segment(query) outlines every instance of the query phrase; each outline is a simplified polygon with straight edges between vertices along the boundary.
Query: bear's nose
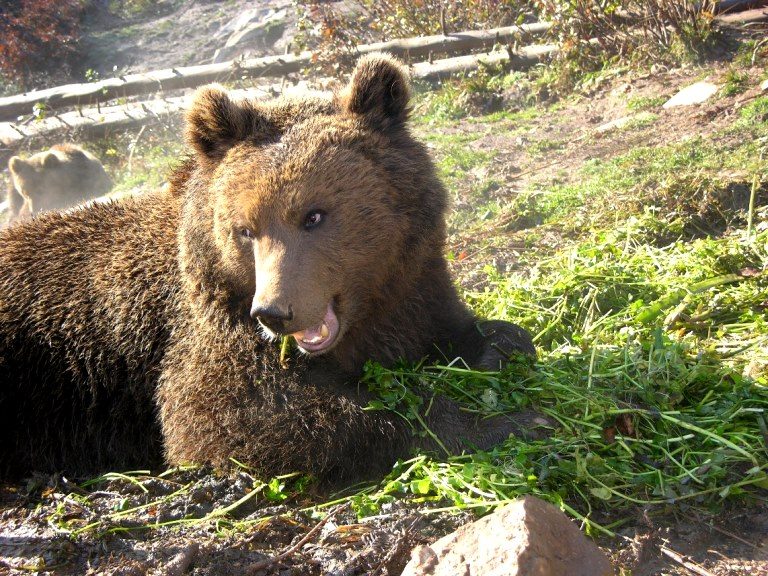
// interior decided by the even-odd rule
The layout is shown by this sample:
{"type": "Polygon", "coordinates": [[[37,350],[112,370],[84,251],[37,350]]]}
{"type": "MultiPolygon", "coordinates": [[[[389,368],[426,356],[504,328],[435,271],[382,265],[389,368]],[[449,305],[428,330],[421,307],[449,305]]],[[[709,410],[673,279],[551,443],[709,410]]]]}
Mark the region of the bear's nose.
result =
{"type": "Polygon", "coordinates": [[[276,333],[284,333],[285,322],[293,320],[293,313],[290,305],[287,311],[277,306],[265,306],[254,303],[251,309],[250,314],[252,318],[259,321],[262,325],[276,333]]]}

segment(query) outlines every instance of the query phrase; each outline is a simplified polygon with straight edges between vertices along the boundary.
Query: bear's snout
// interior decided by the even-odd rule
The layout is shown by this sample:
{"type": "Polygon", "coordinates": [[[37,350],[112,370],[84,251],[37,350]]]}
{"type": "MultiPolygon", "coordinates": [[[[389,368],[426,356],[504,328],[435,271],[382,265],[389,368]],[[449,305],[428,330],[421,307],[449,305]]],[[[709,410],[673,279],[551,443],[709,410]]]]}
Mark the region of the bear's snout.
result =
{"type": "Polygon", "coordinates": [[[281,334],[285,333],[285,322],[290,322],[293,318],[293,312],[289,305],[287,310],[275,305],[264,305],[254,301],[251,308],[250,315],[253,319],[258,321],[266,328],[277,334],[281,334]]]}

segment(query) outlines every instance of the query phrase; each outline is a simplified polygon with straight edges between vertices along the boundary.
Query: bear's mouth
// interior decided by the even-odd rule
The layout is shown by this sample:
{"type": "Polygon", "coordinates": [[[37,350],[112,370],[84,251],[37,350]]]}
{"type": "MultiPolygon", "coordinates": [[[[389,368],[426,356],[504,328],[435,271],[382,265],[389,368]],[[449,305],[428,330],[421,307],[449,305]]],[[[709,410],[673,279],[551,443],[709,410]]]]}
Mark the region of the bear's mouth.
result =
{"type": "Polygon", "coordinates": [[[295,339],[300,349],[308,353],[320,353],[330,348],[335,342],[339,333],[339,323],[338,318],[333,308],[333,301],[329,301],[323,320],[316,326],[291,334],[295,339]]]}

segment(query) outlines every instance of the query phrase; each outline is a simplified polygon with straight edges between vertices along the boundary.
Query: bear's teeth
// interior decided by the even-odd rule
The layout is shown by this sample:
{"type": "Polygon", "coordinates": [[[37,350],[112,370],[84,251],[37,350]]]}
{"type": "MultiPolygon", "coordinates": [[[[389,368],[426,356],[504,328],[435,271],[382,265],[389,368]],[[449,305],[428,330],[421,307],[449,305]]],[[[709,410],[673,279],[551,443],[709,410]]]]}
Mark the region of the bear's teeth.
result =
{"type": "Polygon", "coordinates": [[[306,332],[305,331],[304,336],[301,337],[301,341],[308,344],[316,344],[321,342],[328,338],[330,332],[328,327],[325,322],[321,324],[319,334],[314,330],[310,331],[314,333],[311,338],[307,338],[306,332]]]}
{"type": "MultiPolygon", "coordinates": [[[[329,320],[325,319],[317,326],[305,330],[293,333],[292,335],[300,345],[305,344],[311,347],[320,347],[330,340],[332,329],[335,329],[335,323],[329,324],[329,320]]],[[[330,321],[336,320],[333,316],[330,321]]]]}

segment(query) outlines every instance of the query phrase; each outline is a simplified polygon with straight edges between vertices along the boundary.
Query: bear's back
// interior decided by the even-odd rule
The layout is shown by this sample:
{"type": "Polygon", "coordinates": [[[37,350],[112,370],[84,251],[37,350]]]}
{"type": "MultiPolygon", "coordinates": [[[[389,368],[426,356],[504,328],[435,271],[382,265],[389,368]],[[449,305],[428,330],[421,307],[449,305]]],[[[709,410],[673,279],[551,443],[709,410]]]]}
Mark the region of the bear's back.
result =
{"type": "MultiPolygon", "coordinates": [[[[0,231],[0,330],[0,370],[7,382],[0,398],[0,437],[23,439],[23,443],[0,452],[0,470],[41,468],[56,469],[66,463],[68,469],[77,470],[81,462],[123,462],[127,465],[160,461],[160,437],[151,400],[171,328],[171,316],[179,290],[176,234],[179,199],[159,191],[119,202],[96,204],[62,213],[52,212],[0,231]],[[37,435],[40,423],[28,420],[30,414],[46,414],[48,418],[60,419],[70,441],[37,435]],[[102,434],[101,446],[110,446],[108,454],[86,454],[73,438],[102,434]],[[35,454],[35,465],[24,459],[35,454]],[[18,430],[29,431],[20,436],[18,430]]],[[[56,429],[55,423],[47,423],[47,430],[56,429]]]]}

